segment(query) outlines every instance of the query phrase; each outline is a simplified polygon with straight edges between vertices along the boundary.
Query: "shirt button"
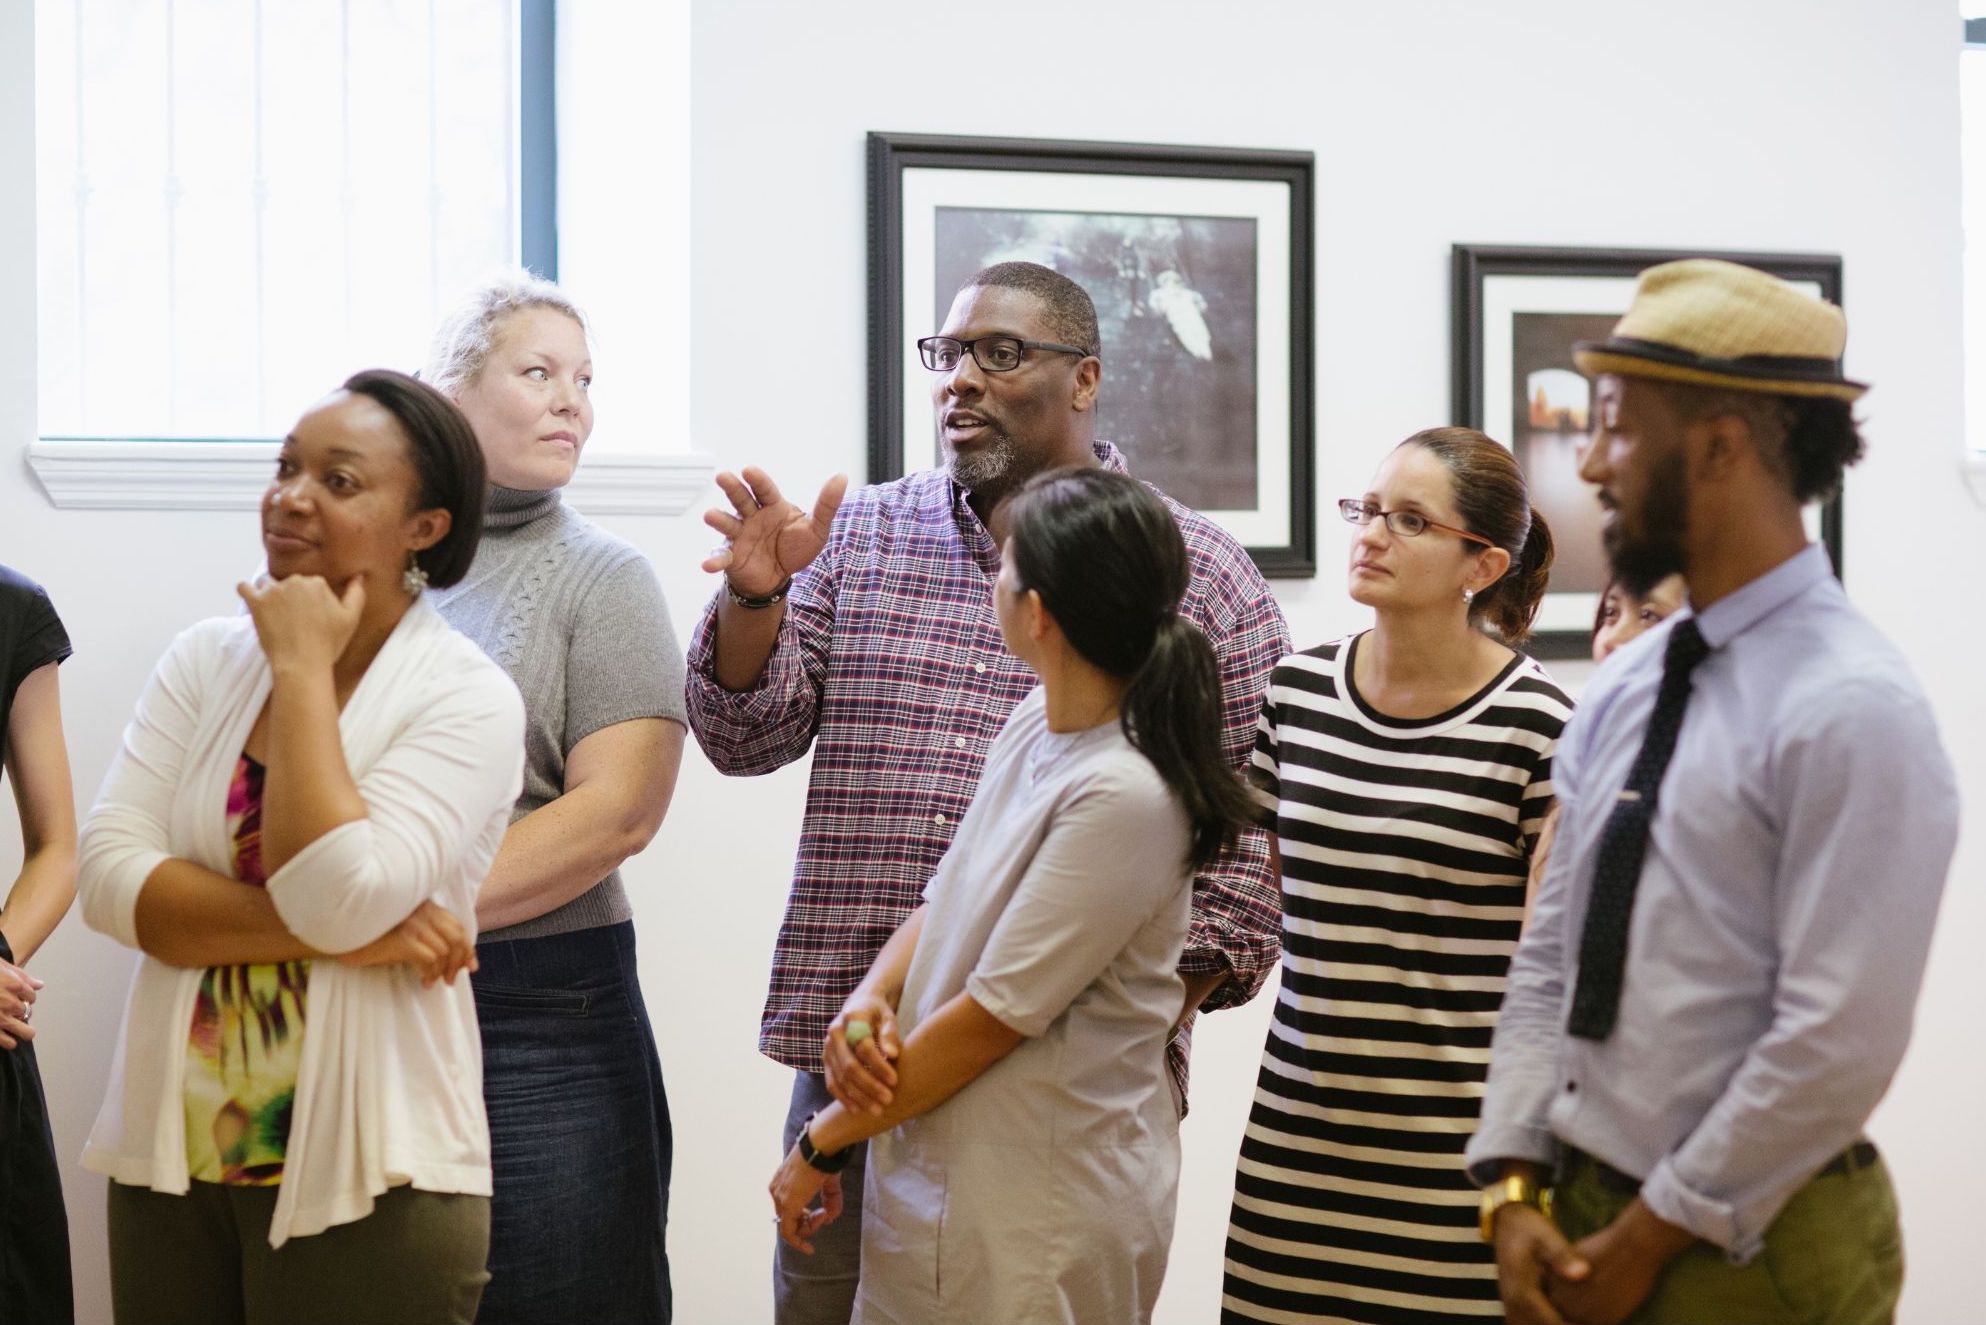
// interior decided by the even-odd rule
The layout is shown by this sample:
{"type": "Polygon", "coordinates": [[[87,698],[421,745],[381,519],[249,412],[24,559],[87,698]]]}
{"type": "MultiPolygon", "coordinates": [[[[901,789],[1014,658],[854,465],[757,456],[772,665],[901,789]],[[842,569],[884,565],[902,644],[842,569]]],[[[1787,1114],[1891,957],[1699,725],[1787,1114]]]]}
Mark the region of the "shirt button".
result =
{"type": "Polygon", "coordinates": [[[942,813],[934,814],[934,824],[942,828],[947,822],[946,816],[942,813]]]}
{"type": "Polygon", "coordinates": [[[963,749],[967,746],[967,740],[962,736],[957,736],[954,742],[956,748],[963,749]]]}
{"type": "Polygon", "coordinates": [[[1576,1082],[1572,1081],[1568,1081],[1565,1086],[1566,1093],[1576,1093],[1578,1087],[1576,1082]]]}

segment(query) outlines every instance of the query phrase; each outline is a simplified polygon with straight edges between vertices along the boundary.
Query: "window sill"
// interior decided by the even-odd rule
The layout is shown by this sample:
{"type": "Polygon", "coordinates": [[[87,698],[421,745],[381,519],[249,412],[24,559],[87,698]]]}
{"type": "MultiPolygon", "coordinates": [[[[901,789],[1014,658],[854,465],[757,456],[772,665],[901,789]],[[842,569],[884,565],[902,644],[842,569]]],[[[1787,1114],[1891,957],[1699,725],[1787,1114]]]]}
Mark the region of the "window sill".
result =
{"type": "MultiPolygon", "coordinates": [[[[112,510],[256,510],[268,483],[279,443],[273,441],[239,440],[183,441],[117,439],[46,438],[28,445],[27,460],[52,504],[58,508],[112,510]]],[[[710,486],[716,465],[702,454],[642,455],[606,452],[588,455],[566,492],[575,508],[594,514],[680,515],[689,511],[710,486]]]]}

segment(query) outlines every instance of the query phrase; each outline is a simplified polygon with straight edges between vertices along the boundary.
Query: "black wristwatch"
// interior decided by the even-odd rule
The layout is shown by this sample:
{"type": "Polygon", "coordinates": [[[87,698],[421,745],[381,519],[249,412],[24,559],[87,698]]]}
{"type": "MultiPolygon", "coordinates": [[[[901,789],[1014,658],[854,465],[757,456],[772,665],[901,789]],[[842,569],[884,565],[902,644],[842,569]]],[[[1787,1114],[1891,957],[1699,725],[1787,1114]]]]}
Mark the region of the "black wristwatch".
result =
{"type": "Polygon", "coordinates": [[[816,1115],[810,1115],[800,1130],[796,1143],[802,1160],[822,1174],[837,1174],[847,1167],[853,1156],[854,1147],[850,1146],[831,1153],[824,1153],[818,1150],[811,1140],[810,1129],[816,1115]]]}
{"type": "Polygon", "coordinates": [[[752,610],[759,610],[771,607],[783,601],[791,589],[792,581],[790,576],[770,594],[759,596],[749,596],[739,593],[726,574],[724,578],[724,589],[730,600],[739,607],[752,610]]]}

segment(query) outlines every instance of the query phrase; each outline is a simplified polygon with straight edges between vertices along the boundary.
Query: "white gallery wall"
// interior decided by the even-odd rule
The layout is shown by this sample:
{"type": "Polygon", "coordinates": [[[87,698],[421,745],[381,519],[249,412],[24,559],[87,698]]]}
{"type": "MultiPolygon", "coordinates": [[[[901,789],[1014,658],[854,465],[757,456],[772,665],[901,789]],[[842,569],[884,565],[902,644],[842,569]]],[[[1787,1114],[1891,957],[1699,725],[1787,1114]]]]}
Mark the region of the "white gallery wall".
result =
{"type": "MultiPolygon", "coordinates": [[[[1871,453],[1847,488],[1846,554],[1849,591],[1910,654],[1930,691],[1974,813],[1986,795],[1985,713],[1976,678],[1986,632],[1971,598],[1986,544],[1986,517],[1962,468],[1956,14],[1949,0],[1676,0],[1659,7],[1542,1],[1362,3],[1011,0],[993,8],[699,0],[690,7],[691,169],[669,178],[667,79],[682,62],[662,51],[648,81],[621,59],[586,91],[587,174],[563,171],[565,260],[579,298],[678,318],[689,289],[687,413],[678,374],[601,349],[602,435],[615,449],[704,450],[723,464],[761,463],[796,493],[866,464],[864,135],[869,129],[1310,149],[1317,154],[1318,504],[1359,489],[1389,444],[1448,415],[1448,249],[1455,242],[1839,251],[1844,256],[1852,373],[1877,384],[1864,407],[1871,453]]],[[[790,1075],[756,1055],[755,1026],[800,816],[804,767],[746,784],[717,778],[694,750],[663,833],[627,872],[678,1137],[671,1242],[681,1320],[702,1324],[768,1320],[769,1178],[790,1075]]],[[[143,676],[175,629],[230,606],[232,584],[258,553],[251,515],[54,510],[21,459],[35,427],[31,4],[0,0],[0,558],[47,583],[78,645],[62,679],[79,796],[91,798],[143,676]]],[[[1972,1197],[1986,1173],[1973,953],[1986,933],[1981,835],[1968,830],[1961,845],[1911,1057],[1873,1128],[1898,1174],[1912,1267],[1903,1320],[1938,1325],[1977,1313],[1972,1197]]],[[[1173,1325],[1214,1319],[1232,1167],[1269,1006],[1268,997],[1202,1025],[1175,1254],[1158,1318],[1173,1325]]],[[[62,1154],[77,1155],[100,1098],[131,958],[72,919],[35,963],[49,987],[36,1023],[62,1154]]],[[[713,540],[693,516],[604,519],[650,555],[685,634],[712,586],[695,565],[713,540]]],[[[1321,577],[1277,586],[1299,643],[1315,643],[1361,622],[1342,592],[1343,526],[1320,524],[1321,577]]],[[[82,1321],[107,1321],[101,1181],[71,1166],[68,1187],[82,1321]]],[[[593,32],[648,7],[575,0],[593,32]]],[[[0,816],[0,861],[18,850],[10,815],[0,816]]]]}

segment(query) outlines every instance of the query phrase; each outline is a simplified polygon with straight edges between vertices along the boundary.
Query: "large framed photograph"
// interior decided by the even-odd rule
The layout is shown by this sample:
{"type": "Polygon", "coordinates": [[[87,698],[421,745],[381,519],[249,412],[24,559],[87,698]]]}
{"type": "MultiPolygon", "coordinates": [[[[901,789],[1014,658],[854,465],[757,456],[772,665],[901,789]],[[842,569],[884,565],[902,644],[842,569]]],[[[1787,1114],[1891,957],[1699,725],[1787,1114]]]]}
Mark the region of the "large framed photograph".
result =
{"type": "MultiPolygon", "coordinates": [[[[1589,384],[1572,361],[1575,342],[1604,340],[1630,304],[1638,273],[1656,264],[1689,257],[1720,258],[1765,270],[1837,305],[1842,300],[1842,264],[1839,255],[1784,253],[1509,247],[1456,244],[1453,249],[1453,417],[1510,446],[1526,475],[1534,505],[1550,523],[1557,547],[1550,584],[1529,649],[1539,657],[1587,657],[1598,600],[1610,577],[1600,537],[1600,510],[1592,490],[1577,474],[1579,448],[1588,431],[1589,384]]],[[[1838,576],[1842,565],[1841,498],[1808,511],[1809,530],[1826,546],[1838,576]]]]}
{"type": "Polygon", "coordinates": [[[1103,359],[1097,435],[1120,448],[1132,473],[1221,524],[1243,544],[1266,576],[1303,577],[1315,574],[1312,280],[1313,155],[1307,152],[871,133],[868,140],[871,406],[870,480],[880,482],[945,463],[931,400],[931,375],[920,362],[914,341],[939,331],[956,292],[974,272],[997,261],[1030,260],[1050,267],[1085,287],[1098,307],[1103,359]]]}

